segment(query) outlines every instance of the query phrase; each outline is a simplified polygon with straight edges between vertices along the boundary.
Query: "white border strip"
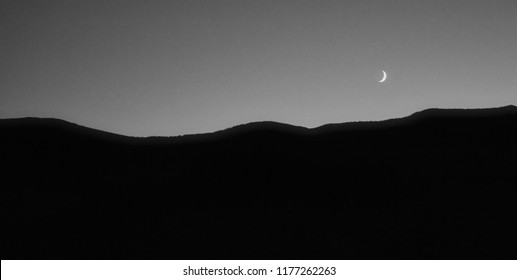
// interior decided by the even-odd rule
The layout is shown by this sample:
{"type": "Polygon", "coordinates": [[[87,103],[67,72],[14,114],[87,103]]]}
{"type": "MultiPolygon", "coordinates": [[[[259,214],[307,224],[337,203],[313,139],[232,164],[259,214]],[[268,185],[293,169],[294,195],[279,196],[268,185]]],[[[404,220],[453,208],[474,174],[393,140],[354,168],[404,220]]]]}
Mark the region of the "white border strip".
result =
{"type": "Polygon", "coordinates": [[[517,261],[304,261],[240,261],[236,260],[226,261],[87,261],[11,261],[1,261],[1,280],[81,280],[129,280],[216,279],[315,279],[378,280],[415,280],[419,279],[428,280],[517,280],[517,261]],[[250,269],[264,269],[268,270],[268,275],[256,276],[211,276],[207,275],[199,276],[184,276],[185,270],[189,267],[194,268],[220,269],[240,267],[244,270],[250,269]],[[277,267],[336,267],[336,275],[320,276],[293,275],[287,276],[277,274],[277,267]]]}

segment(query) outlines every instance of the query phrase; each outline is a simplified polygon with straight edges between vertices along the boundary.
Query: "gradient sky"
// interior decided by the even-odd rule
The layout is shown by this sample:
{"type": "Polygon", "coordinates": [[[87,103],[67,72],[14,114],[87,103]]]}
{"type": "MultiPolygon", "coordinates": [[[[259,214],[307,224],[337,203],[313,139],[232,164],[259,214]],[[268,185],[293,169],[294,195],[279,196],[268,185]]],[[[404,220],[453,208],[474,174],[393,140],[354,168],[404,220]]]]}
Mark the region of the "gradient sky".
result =
{"type": "Polygon", "coordinates": [[[517,0],[360,0],[356,1],[248,0],[191,0],[185,1],[79,0],[50,1],[0,0],[0,118],[27,117],[54,117],[91,127],[125,135],[144,136],[157,135],[170,136],[214,131],[253,121],[270,120],[309,127],[330,123],[364,120],[377,120],[402,116],[430,107],[455,108],[498,107],[517,103],[517,0]],[[379,84],[383,69],[388,73],[388,81],[379,84]]]}

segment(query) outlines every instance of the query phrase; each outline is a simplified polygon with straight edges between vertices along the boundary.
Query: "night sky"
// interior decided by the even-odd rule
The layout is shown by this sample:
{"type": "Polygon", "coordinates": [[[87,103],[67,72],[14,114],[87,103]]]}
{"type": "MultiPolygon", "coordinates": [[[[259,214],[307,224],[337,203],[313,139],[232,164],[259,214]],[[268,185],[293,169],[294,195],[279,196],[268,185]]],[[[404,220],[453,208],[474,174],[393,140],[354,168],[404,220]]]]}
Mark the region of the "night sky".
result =
{"type": "Polygon", "coordinates": [[[196,0],[180,1],[82,0],[48,1],[0,0],[0,118],[32,117],[52,117],[119,134],[138,136],[160,135],[165,136],[210,132],[249,122],[269,120],[309,127],[338,122],[378,120],[404,116],[429,107],[452,108],[498,107],[517,103],[517,0],[360,0],[356,1],[248,0],[196,0]],[[383,69],[389,75],[385,83],[379,83],[383,69]]]}

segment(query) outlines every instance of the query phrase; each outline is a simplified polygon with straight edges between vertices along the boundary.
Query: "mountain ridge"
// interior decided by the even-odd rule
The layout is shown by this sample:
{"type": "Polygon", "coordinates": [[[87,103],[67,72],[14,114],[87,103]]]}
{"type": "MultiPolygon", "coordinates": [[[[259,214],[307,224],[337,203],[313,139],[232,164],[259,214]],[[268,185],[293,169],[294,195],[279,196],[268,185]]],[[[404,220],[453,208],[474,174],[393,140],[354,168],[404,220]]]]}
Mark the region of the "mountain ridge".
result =
{"type": "Polygon", "coordinates": [[[111,137],[139,139],[163,139],[202,137],[213,135],[237,132],[253,131],[255,129],[264,129],[268,130],[290,132],[300,134],[329,130],[342,129],[345,127],[353,127],[373,125],[379,126],[410,121],[415,121],[422,118],[451,117],[455,116],[462,117],[497,116],[517,113],[517,107],[513,105],[501,106],[503,107],[487,108],[463,109],[453,109],[431,108],[416,112],[406,116],[375,121],[360,121],[325,124],[311,128],[273,121],[258,121],[242,124],[212,132],[189,134],[174,136],[147,136],[141,137],[124,135],[92,128],[60,119],[54,118],[45,118],[31,117],[0,119],[0,128],[12,126],[23,127],[37,126],[46,127],[63,128],[72,131],[82,131],[84,134],[88,129],[94,134],[102,135],[106,138],[111,137]]]}

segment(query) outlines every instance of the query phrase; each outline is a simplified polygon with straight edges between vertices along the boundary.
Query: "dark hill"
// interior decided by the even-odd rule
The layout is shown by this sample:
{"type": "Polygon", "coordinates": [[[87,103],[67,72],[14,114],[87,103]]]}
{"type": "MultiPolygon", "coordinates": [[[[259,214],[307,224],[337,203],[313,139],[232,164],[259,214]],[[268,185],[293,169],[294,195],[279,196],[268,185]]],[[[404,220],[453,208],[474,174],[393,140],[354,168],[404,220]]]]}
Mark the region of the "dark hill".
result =
{"type": "Polygon", "coordinates": [[[2,236],[0,254],[1,259],[515,259],[517,255],[516,203],[517,199],[517,107],[509,106],[495,109],[463,110],[429,109],[404,118],[383,121],[335,124],[309,129],[271,122],[252,123],[208,134],[173,137],[132,138],[94,130],[58,120],[33,118],[0,120],[2,236]]]}

